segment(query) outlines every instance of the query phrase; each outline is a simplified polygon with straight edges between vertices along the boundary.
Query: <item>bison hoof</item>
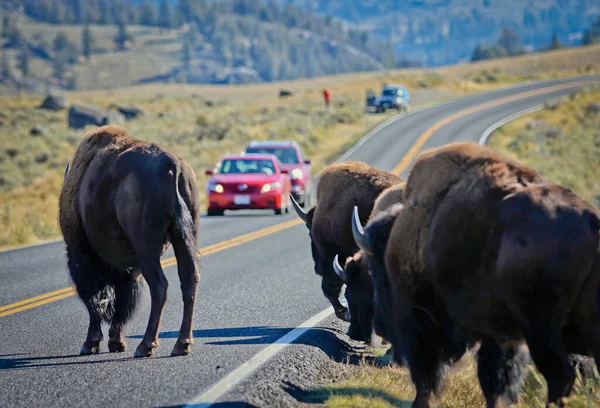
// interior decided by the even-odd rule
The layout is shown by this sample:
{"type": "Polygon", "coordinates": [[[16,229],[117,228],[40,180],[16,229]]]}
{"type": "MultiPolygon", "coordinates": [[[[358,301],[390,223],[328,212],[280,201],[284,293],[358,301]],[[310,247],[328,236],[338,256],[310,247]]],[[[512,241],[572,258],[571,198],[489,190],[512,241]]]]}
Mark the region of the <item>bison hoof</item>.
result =
{"type": "Polygon", "coordinates": [[[90,346],[91,345],[84,344],[81,349],[80,351],[80,355],[87,355],[98,354],[100,351],[100,342],[95,342],[94,344],[90,346]]]}
{"type": "Polygon", "coordinates": [[[350,322],[350,313],[348,309],[347,308],[343,308],[335,311],[336,316],[340,319],[345,321],[350,322]]]}
{"type": "Polygon", "coordinates": [[[157,346],[153,344],[151,347],[147,347],[144,343],[141,343],[137,348],[134,354],[134,357],[138,358],[139,357],[149,357],[153,355],[153,349],[157,346]]]}
{"type": "Polygon", "coordinates": [[[178,356],[187,355],[189,354],[191,350],[190,351],[191,342],[184,343],[179,341],[177,341],[171,352],[171,356],[178,356]]]}
{"type": "Polygon", "coordinates": [[[124,341],[118,340],[110,340],[108,346],[109,352],[124,352],[126,349],[126,344],[124,341]]]}

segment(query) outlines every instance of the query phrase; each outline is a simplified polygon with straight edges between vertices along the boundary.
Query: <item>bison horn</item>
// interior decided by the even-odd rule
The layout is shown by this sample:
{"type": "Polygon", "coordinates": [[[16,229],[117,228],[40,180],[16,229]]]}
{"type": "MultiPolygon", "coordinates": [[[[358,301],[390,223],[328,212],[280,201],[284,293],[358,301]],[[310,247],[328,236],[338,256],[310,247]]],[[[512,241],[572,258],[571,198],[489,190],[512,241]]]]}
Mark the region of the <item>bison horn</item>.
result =
{"type": "Polygon", "coordinates": [[[333,268],[337,275],[345,282],[347,282],[347,273],[345,269],[341,266],[339,262],[338,256],[337,253],[333,261],[333,268]]]}
{"type": "Polygon", "coordinates": [[[66,180],[66,176],[67,176],[70,164],[68,162],[65,169],[64,177],[66,180]]]}
{"type": "Polygon", "coordinates": [[[354,206],[352,221],[352,226],[353,236],[355,241],[359,248],[363,250],[368,256],[373,254],[369,237],[365,234],[361,224],[358,212],[357,206],[354,206]]]}
{"type": "Polygon", "coordinates": [[[299,217],[306,223],[308,222],[308,214],[302,209],[294,198],[293,195],[290,195],[291,200],[294,208],[299,217]]]}

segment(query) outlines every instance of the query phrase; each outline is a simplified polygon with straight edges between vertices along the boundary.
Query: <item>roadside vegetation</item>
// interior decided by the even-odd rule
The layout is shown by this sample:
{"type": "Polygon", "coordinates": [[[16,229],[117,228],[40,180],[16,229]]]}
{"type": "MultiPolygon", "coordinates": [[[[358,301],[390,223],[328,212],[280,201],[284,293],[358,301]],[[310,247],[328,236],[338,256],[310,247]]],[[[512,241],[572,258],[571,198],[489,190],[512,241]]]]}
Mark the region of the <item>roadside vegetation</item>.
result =
{"type": "MultiPolygon", "coordinates": [[[[65,93],[67,104],[95,105],[108,110],[111,105],[136,106],[144,111],[144,115],[122,124],[135,137],[162,144],[181,155],[196,171],[203,209],[205,198],[205,169],[213,167],[221,155],[240,152],[249,140],[297,140],[308,157],[314,160],[314,173],[338,157],[370,129],[395,113],[371,114],[365,112],[365,94],[368,88],[378,93],[384,83],[402,83],[411,91],[413,108],[434,102],[530,80],[600,73],[600,45],[585,49],[570,49],[503,60],[495,60],[434,70],[404,70],[374,73],[359,73],[275,83],[228,86],[156,84],[101,91],[82,91],[65,93]],[[331,110],[324,109],[321,91],[326,87],[333,93],[331,110]],[[278,92],[283,89],[290,90],[294,95],[279,99],[278,92]]],[[[0,230],[0,248],[29,244],[60,237],[57,222],[57,202],[65,166],[70,159],[87,129],[75,130],[67,127],[67,110],[52,111],[36,108],[41,104],[42,96],[25,95],[18,97],[0,96],[0,230]]]]}
{"type": "MultiPolygon", "coordinates": [[[[542,110],[525,116],[509,123],[494,132],[488,141],[488,145],[537,170],[546,178],[569,187],[593,205],[600,208],[600,179],[599,174],[600,152],[600,87],[589,87],[563,98],[547,103],[542,110]]],[[[347,371],[355,373],[346,380],[317,389],[312,394],[313,401],[322,401],[326,407],[409,407],[416,395],[407,369],[397,367],[382,356],[383,350],[375,350],[376,358],[370,361],[365,358],[361,364],[347,371]]],[[[486,407],[477,379],[475,358],[468,353],[449,373],[446,389],[437,403],[439,407],[486,407]]],[[[516,408],[541,408],[545,406],[547,388],[544,378],[532,365],[529,369],[521,393],[521,402],[516,408]]],[[[574,392],[565,406],[571,408],[600,407],[600,387],[591,379],[586,385],[579,376],[576,383],[574,392]]]]}

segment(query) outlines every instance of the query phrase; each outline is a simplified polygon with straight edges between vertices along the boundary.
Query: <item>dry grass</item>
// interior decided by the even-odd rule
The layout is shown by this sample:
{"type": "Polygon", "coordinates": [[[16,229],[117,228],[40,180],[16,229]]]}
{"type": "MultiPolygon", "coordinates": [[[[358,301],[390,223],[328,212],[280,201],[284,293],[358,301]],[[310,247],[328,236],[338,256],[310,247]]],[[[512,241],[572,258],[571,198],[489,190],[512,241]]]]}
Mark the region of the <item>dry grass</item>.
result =
{"type": "MultiPolygon", "coordinates": [[[[408,369],[391,364],[382,356],[372,362],[368,362],[364,359],[355,370],[356,374],[351,379],[319,388],[311,394],[310,399],[315,402],[322,401],[324,406],[329,408],[348,407],[362,408],[375,407],[379,408],[400,407],[410,407],[415,397],[415,392],[408,369]]],[[[449,370],[444,389],[439,397],[434,399],[435,406],[439,408],[485,408],[485,401],[479,386],[476,372],[477,368],[475,358],[468,352],[456,365],[449,370]]],[[[515,408],[544,408],[547,390],[544,378],[530,365],[525,377],[519,403],[511,406],[515,408]]],[[[573,394],[566,402],[565,408],[591,408],[600,407],[600,393],[597,388],[592,388],[593,380],[589,380],[587,384],[578,376],[573,394]]]]}
{"type": "Polygon", "coordinates": [[[488,142],[491,146],[535,169],[547,178],[572,189],[593,205],[600,208],[600,179],[599,175],[600,151],[600,113],[589,111],[590,104],[597,104],[600,110],[600,87],[591,87],[561,99],[555,104],[550,104],[542,110],[509,123],[494,133],[488,142]]]}

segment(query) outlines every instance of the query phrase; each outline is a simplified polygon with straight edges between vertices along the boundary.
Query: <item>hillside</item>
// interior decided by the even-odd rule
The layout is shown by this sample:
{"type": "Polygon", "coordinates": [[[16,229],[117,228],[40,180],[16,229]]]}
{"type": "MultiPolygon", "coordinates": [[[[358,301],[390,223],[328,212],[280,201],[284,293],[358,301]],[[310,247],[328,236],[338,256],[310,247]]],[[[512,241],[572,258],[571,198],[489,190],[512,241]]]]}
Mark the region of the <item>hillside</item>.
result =
{"type": "Polygon", "coordinates": [[[395,53],[379,41],[358,30],[345,28],[340,24],[292,7],[280,8],[273,4],[236,0],[217,2],[202,0],[193,2],[181,0],[171,6],[165,0],[158,9],[157,3],[128,1],[110,2],[61,0],[26,1],[23,8],[0,9],[3,38],[0,42],[15,80],[33,90],[43,89],[47,84],[72,89],[98,89],[157,82],[232,84],[294,79],[350,72],[382,70],[396,66],[395,53]],[[24,77],[20,75],[18,63],[25,52],[30,56],[30,72],[24,77]],[[87,38],[83,22],[89,23],[87,38]]]}
{"type": "Polygon", "coordinates": [[[478,43],[493,43],[503,27],[513,28],[521,38],[525,46],[535,50],[549,45],[554,30],[562,44],[578,45],[584,32],[600,14],[600,2],[584,0],[538,0],[534,1],[512,0],[414,0],[406,1],[384,0],[373,1],[355,0],[279,0],[280,4],[292,3],[320,14],[338,17],[382,39],[391,39],[398,53],[419,60],[428,66],[457,63],[468,59],[478,43]]]}

